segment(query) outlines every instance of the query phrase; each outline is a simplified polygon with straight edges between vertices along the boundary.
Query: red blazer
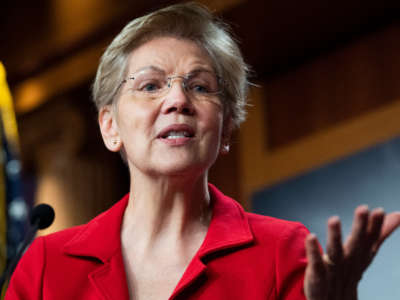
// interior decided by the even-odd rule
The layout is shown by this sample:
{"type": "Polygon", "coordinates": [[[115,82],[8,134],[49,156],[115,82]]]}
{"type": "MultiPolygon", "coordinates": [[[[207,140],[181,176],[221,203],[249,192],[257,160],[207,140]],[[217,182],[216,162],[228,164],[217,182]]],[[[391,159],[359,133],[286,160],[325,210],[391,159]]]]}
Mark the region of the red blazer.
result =
{"type": "MultiPolygon", "coordinates": [[[[306,265],[304,242],[305,237],[308,233],[307,229],[301,224],[244,212],[240,205],[210,185],[210,190],[213,206],[213,216],[205,240],[187,268],[169,299],[245,300],[272,299],[298,300],[305,299],[303,292],[303,277],[306,265]]],[[[15,271],[6,294],[5,300],[34,300],[38,299],[53,300],[129,299],[120,241],[120,230],[123,214],[128,201],[128,194],[124,198],[107,211],[86,224],[43,237],[37,238],[23,257],[15,271]]]]}

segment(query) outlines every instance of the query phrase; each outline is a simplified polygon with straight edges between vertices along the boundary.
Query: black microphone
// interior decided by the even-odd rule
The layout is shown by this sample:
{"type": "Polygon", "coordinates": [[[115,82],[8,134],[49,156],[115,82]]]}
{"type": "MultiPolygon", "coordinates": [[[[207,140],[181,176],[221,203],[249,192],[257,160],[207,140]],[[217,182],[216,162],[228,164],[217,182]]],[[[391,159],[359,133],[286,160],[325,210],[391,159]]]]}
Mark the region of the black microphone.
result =
{"type": "Polygon", "coordinates": [[[53,223],[55,215],[53,208],[50,205],[46,204],[40,204],[34,208],[32,212],[30,220],[30,224],[34,227],[37,226],[37,229],[44,229],[48,227],[53,223]]]}
{"type": "Polygon", "coordinates": [[[49,227],[53,223],[55,216],[54,209],[50,205],[44,204],[40,204],[33,208],[30,219],[30,226],[26,235],[22,243],[19,247],[16,254],[7,267],[5,271],[0,279],[0,292],[2,289],[3,285],[6,280],[10,278],[14,271],[14,270],[23,254],[28,246],[32,241],[36,234],[39,229],[44,229],[49,227]]]}

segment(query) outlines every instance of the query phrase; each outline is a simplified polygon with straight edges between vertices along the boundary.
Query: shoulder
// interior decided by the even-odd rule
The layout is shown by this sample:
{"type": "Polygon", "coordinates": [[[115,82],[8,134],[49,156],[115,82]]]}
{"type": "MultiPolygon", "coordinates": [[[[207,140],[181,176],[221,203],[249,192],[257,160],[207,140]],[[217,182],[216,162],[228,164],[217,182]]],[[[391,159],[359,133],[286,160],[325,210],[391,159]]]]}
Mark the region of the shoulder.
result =
{"type": "Polygon", "coordinates": [[[47,251],[55,250],[60,249],[66,244],[77,237],[81,235],[97,222],[99,219],[100,221],[102,217],[107,211],[100,214],[85,224],[75,226],[65,229],[51,233],[46,235],[40,236],[32,243],[31,247],[35,247],[39,243],[43,244],[47,251]]]}
{"type": "Polygon", "coordinates": [[[109,242],[106,244],[114,244],[118,242],[119,233],[123,215],[128,201],[128,194],[110,208],[97,216],[85,224],[66,229],[44,236],[43,238],[46,248],[50,251],[60,249],[74,252],[77,250],[85,248],[96,249],[93,245],[102,242],[109,242]]]}
{"type": "Polygon", "coordinates": [[[83,225],[76,226],[66,229],[59,231],[43,236],[37,237],[30,247],[31,248],[37,247],[36,244],[42,244],[43,249],[47,254],[61,252],[62,248],[70,241],[74,239],[78,235],[79,235],[85,231],[89,227],[90,222],[83,225]]]}
{"type": "Polygon", "coordinates": [[[249,212],[245,212],[245,215],[251,227],[255,233],[269,234],[276,235],[285,235],[293,231],[309,231],[302,223],[294,221],[290,221],[268,216],[261,215],[249,212]]]}
{"type": "Polygon", "coordinates": [[[38,259],[49,261],[60,259],[66,259],[76,252],[85,256],[81,250],[87,249],[88,245],[92,245],[90,249],[96,249],[100,241],[107,238],[110,243],[106,243],[108,248],[115,247],[118,241],[118,236],[119,225],[121,221],[121,216],[125,210],[126,202],[126,196],[106,211],[100,214],[85,224],[76,226],[36,238],[26,252],[22,260],[31,262],[38,259]]]}
{"type": "Polygon", "coordinates": [[[282,242],[297,240],[304,246],[304,241],[305,237],[309,232],[305,226],[299,222],[289,221],[268,216],[261,215],[249,212],[245,212],[242,206],[238,202],[222,193],[214,186],[210,184],[209,186],[213,196],[214,202],[214,213],[218,219],[226,224],[229,224],[230,232],[236,228],[240,228],[243,230],[238,233],[248,232],[258,245],[266,244],[270,247],[282,242]]]}
{"type": "Polygon", "coordinates": [[[72,239],[78,234],[85,229],[86,225],[81,225],[43,236],[40,236],[35,239],[29,247],[19,263],[27,266],[31,264],[42,263],[49,256],[60,255],[65,244],[72,239]]]}
{"type": "MultiPolygon", "coordinates": [[[[57,257],[57,262],[60,262],[59,258],[62,254],[62,249],[63,245],[80,231],[81,231],[84,226],[79,226],[45,236],[37,237],[27,250],[19,262],[11,278],[5,299],[42,299],[42,288],[45,275],[45,271],[49,265],[53,265],[52,260],[57,257]]],[[[66,266],[58,263],[54,265],[58,268],[66,266]]]]}
{"type": "Polygon", "coordinates": [[[291,248],[296,247],[303,248],[306,236],[309,234],[309,230],[302,223],[275,218],[273,217],[260,215],[253,213],[246,212],[245,214],[254,237],[259,243],[264,243],[273,244],[279,247],[283,247],[287,246],[291,248]]]}
{"type": "Polygon", "coordinates": [[[22,299],[42,299],[43,286],[51,287],[56,286],[62,281],[73,285],[73,282],[80,282],[85,280],[90,272],[96,268],[100,261],[104,261],[113,255],[119,246],[119,234],[121,219],[127,203],[127,198],[126,196],[107,211],[99,215],[86,224],[73,227],[44,236],[36,238],[21,259],[16,268],[11,279],[9,287],[7,291],[9,299],[14,299],[15,294],[22,299]],[[64,273],[59,270],[74,269],[73,273],[64,273]]]}
{"type": "MultiPolygon", "coordinates": [[[[303,224],[248,212],[245,212],[240,204],[212,187],[212,191],[215,199],[215,208],[216,216],[221,220],[221,228],[226,228],[225,234],[218,237],[229,237],[229,241],[233,241],[235,237],[239,237],[240,245],[245,245],[236,252],[235,260],[231,259],[229,263],[230,271],[235,267],[242,272],[244,262],[251,266],[251,271],[247,276],[254,279],[253,282],[258,282],[262,278],[262,286],[265,286],[266,282],[270,282],[274,293],[276,298],[295,299],[305,299],[302,292],[303,282],[303,277],[306,266],[305,239],[309,232],[303,224]]],[[[217,243],[222,243],[220,238],[217,243]]]]}

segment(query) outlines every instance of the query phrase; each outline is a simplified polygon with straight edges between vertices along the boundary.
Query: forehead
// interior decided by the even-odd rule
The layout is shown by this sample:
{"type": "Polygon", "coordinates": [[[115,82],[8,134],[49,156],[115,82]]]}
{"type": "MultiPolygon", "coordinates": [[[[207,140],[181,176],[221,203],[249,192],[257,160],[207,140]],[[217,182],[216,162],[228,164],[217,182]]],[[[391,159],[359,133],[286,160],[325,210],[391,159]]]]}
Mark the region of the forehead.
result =
{"type": "Polygon", "coordinates": [[[213,65],[212,60],[206,51],[191,40],[174,38],[175,37],[158,37],[147,42],[135,49],[130,54],[128,60],[128,72],[131,73],[152,66],[156,67],[163,70],[167,73],[187,73],[194,69],[199,68],[213,70],[213,65]]]}

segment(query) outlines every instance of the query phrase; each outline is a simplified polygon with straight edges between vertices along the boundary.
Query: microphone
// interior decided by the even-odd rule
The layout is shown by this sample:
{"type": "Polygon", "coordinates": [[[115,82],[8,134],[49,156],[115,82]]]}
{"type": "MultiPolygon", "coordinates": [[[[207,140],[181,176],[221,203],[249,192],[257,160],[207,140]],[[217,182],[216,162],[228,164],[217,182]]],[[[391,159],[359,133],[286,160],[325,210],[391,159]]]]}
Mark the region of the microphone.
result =
{"type": "Polygon", "coordinates": [[[46,204],[39,204],[33,209],[30,220],[30,224],[34,227],[37,226],[37,229],[43,229],[47,228],[53,223],[55,216],[54,210],[53,209],[50,205],[46,204]]]}
{"type": "Polygon", "coordinates": [[[19,247],[16,254],[7,267],[5,271],[0,279],[0,290],[1,292],[4,282],[12,276],[14,270],[23,254],[35,236],[38,230],[47,228],[53,223],[55,216],[54,209],[50,205],[46,204],[40,204],[33,208],[30,219],[30,226],[26,235],[22,243],[19,247]]]}

